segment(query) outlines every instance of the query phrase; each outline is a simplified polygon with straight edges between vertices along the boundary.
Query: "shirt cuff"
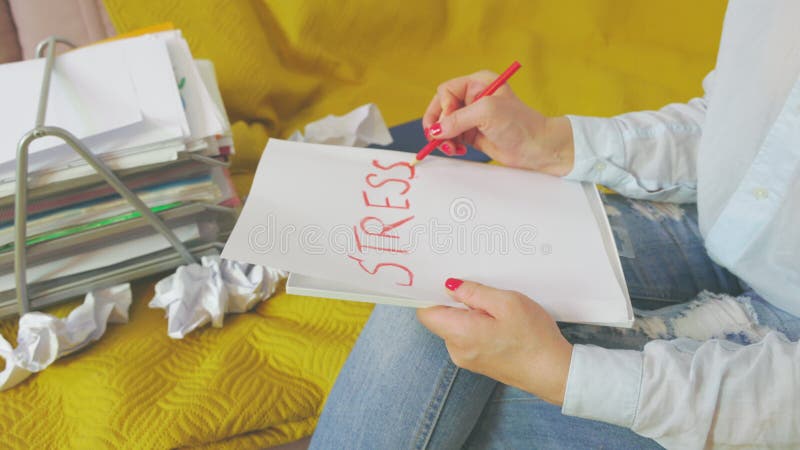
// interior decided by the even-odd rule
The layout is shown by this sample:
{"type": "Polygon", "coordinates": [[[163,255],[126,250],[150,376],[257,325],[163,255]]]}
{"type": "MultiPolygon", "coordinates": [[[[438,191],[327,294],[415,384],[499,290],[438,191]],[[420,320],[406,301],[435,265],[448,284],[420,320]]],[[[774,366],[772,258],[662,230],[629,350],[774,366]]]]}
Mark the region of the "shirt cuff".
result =
{"type": "Polygon", "coordinates": [[[637,413],[643,369],[643,360],[641,352],[628,350],[610,350],[595,346],[574,344],[562,410],[563,414],[601,421],[628,428],[632,426],[637,413]]]}
{"type": "Polygon", "coordinates": [[[619,129],[611,118],[602,118],[566,115],[572,126],[574,149],[574,163],[573,170],[563,178],[567,179],[604,184],[617,179],[619,175],[611,172],[624,161],[624,143],[619,129]]]}

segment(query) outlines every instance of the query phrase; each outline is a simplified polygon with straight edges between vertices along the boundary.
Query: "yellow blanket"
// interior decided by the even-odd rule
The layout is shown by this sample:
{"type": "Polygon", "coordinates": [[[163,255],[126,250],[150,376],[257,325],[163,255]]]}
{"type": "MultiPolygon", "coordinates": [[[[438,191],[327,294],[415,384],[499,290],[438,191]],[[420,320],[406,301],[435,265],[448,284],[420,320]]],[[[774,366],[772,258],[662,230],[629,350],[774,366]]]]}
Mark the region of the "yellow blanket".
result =
{"type": "MultiPolygon", "coordinates": [[[[607,0],[531,1],[320,1],[104,0],[119,33],[170,20],[183,31],[196,57],[214,60],[228,112],[233,122],[237,153],[234,165],[241,194],[248,190],[253,170],[268,137],[284,137],[308,122],[329,114],[340,114],[369,101],[377,104],[390,125],[419,117],[440,80],[485,68],[500,71],[516,58],[524,65],[510,84],[523,99],[548,114],[608,115],[635,109],[652,108],[701,94],[700,80],[713,66],[725,2],[607,0]]],[[[0,393],[0,445],[21,448],[159,448],[189,446],[216,448],[260,448],[285,442],[310,434],[338,371],[370,310],[370,305],[279,295],[247,314],[227,317],[223,329],[204,328],[177,342],[167,338],[163,313],[145,307],[152,294],[153,279],[136,283],[130,324],[110,327],[105,337],[91,348],[60,361],[11,391],[0,393]]],[[[4,321],[0,329],[7,338],[15,334],[13,321],[4,321]]],[[[64,315],[74,304],[56,309],[64,315]]]]}

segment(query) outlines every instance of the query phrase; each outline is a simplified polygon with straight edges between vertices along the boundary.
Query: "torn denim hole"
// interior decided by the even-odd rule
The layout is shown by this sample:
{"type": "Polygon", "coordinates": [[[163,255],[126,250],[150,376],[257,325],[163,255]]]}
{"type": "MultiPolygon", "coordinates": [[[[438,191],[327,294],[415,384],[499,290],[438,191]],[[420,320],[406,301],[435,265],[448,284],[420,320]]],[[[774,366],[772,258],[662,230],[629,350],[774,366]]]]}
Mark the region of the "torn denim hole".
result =
{"type": "Polygon", "coordinates": [[[677,221],[683,219],[684,211],[680,205],[673,203],[656,202],[644,201],[640,201],[629,199],[629,203],[634,211],[638,212],[640,215],[652,221],[659,221],[668,218],[677,221]]]}
{"type": "Polygon", "coordinates": [[[613,205],[606,203],[603,204],[606,214],[609,218],[612,217],[618,217],[622,215],[621,211],[613,205]]]}
{"type": "Polygon", "coordinates": [[[619,256],[631,259],[635,259],[636,256],[633,244],[629,234],[627,228],[620,224],[612,224],[611,229],[616,243],[619,256]]]}
{"type": "Polygon", "coordinates": [[[744,345],[760,341],[771,329],[759,324],[757,315],[748,297],[736,297],[702,291],[696,299],[678,308],[671,308],[649,312],[638,312],[632,332],[640,332],[652,339],[688,338],[699,341],[714,339],[726,340],[744,345]]]}
{"type": "Polygon", "coordinates": [[[612,236],[616,244],[619,256],[631,259],[635,259],[635,254],[633,242],[623,220],[621,218],[623,214],[617,207],[604,201],[604,208],[612,232],[612,236]]]}

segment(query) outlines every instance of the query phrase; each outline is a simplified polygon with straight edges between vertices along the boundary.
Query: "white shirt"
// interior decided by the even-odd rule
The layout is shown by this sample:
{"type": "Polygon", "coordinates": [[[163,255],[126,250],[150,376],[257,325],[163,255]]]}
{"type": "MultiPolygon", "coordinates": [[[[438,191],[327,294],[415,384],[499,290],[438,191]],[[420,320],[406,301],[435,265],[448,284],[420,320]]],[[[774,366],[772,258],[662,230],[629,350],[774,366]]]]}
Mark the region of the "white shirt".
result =
{"type": "MultiPolygon", "coordinates": [[[[597,182],[631,197],[665,201],[698,203],[699,223],[710,256],[754,288],[767,302],[800,317],[800,2],[789,0],[730,0],[715,68],[704,81],[705,96],[683,104],[674,104],[654,112],[637,112],[606,119],[570,116],[575,140],[575,168],[566,178],[597,182]]],[[[756,345],[740,346],[723,341],[653,341],[641,352],[604,350],[598,347],[575,345],[562,412],[625,426],[670,448],[742,447],[800,448],[800,344],[787,341],[781,334],[771,333],[756,345]]]]}

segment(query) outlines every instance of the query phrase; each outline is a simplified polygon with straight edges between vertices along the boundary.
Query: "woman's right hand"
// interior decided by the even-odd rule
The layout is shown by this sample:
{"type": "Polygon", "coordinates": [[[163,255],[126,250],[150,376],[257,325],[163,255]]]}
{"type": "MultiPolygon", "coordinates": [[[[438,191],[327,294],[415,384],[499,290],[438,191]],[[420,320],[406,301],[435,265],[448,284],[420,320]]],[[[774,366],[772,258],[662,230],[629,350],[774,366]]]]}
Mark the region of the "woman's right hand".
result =
{"type": "Polygon", "coordinates": [[[559,176],[567,175],[572,169],[574,157],[572,130],[569,120],[565,117],[547,117],[529,107],[518,98],[507,85],[502,86],[493,94],[475,101],[475,97],[498,76],[486,70],[450,80],[440,85],[423,117],[426,136],[430,139],[438,139],[444,141],[438,148],[449,156],[466,153],[465,143],[482,151],[495,160],[507,166],[532,170],[559,176]]]}

